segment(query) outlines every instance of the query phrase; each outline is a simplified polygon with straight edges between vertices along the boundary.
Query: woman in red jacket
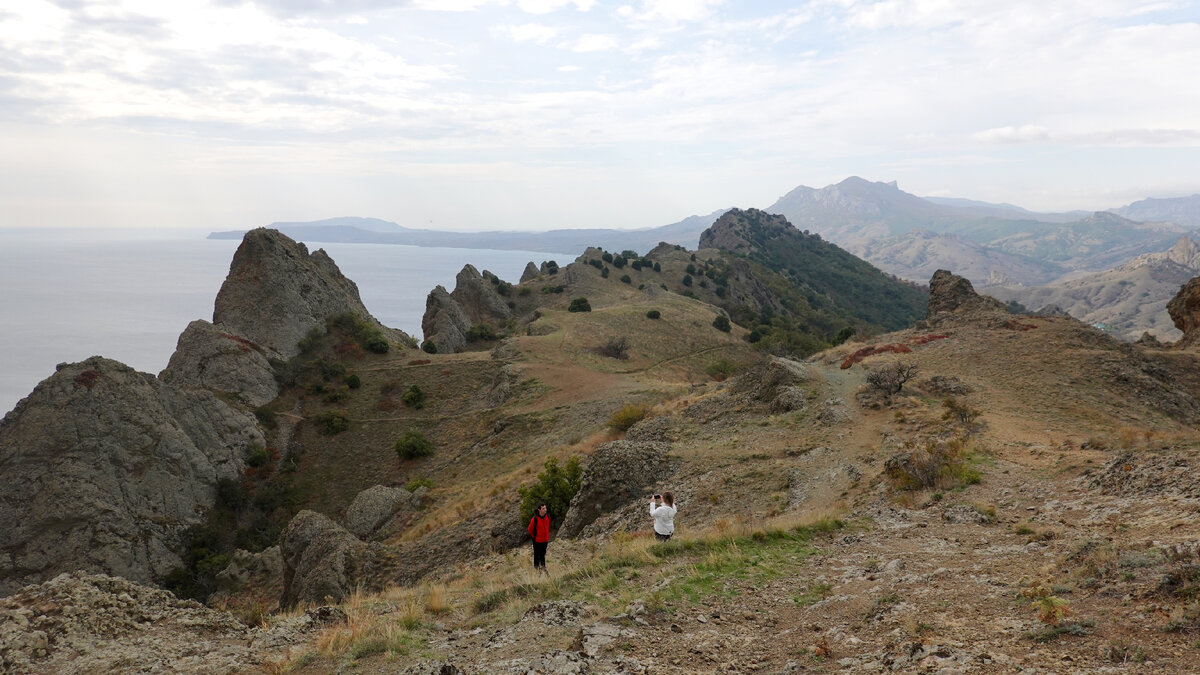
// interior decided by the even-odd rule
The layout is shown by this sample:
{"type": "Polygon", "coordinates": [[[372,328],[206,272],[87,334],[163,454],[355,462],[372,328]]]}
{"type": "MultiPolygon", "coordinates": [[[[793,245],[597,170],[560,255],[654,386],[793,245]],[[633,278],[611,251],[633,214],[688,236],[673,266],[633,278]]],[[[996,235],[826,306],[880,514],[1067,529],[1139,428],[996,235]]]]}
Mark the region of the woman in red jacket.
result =
{"type": "Polygon", "coordinates": [[[528,526],[528,532],[533,540],[533,552],[534,568],[544,571],[546,566],[545,557],[550,535],[550,518],[548,514],[546,505],[542,504],[536,510],[528,526]]]}

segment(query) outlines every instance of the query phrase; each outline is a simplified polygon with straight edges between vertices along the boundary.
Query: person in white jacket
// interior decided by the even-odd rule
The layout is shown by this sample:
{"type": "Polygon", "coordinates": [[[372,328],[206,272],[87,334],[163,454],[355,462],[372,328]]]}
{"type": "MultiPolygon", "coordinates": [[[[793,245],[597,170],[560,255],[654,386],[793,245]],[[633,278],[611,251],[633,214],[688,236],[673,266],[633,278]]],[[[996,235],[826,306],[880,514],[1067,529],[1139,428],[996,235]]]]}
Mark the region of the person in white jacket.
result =
{"type": "Polygon", "coordinates": [[[674,531],[674,524],[673,520],[677,512],[674,502],[673,494],[668,491],[653,496],[649,505],[649,512],[654,520],[654,529],[656,538],[660,541],[666,541],[670,539],[674,531]]]}

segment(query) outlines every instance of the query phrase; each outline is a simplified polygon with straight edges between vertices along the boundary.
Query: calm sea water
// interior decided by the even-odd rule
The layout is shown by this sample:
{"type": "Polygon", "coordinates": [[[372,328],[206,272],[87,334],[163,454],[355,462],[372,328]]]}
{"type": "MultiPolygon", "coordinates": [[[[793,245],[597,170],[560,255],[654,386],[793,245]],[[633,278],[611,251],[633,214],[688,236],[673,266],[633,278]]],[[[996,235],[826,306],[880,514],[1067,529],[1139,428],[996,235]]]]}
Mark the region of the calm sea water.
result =
{"type": "MultiPolygon", "coordinates": [[[[10,410],[40,382],[54,372],[56,364],[102,355],[155,374],[165,367],[180,334],[193,319],[212,320],[213,303],[239,241],[208,241],[199,232],[186,239],[147,239],[147,235],[98,238],[96,233],[58,233],[50,240],[45,233],[0,233],[0,415],[10,410]]],[[[555,260],[565,265],[579,254],[376,245],[308,243],[309,249],[324,248],[346,276],[356,282],[365,305],[382,323],[421,338],[420,324],[429,291],[439,284],[453,291],[456,274],[468,263],[515,283],[529,261],[555,260]]]]}

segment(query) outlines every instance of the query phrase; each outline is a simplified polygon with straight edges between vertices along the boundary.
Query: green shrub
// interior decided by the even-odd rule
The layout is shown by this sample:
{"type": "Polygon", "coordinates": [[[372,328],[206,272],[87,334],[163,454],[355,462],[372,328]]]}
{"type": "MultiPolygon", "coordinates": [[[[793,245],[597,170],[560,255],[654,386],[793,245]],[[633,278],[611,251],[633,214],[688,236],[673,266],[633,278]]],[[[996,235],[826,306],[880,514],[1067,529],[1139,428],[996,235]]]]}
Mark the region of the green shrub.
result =
{"type": "Polygon", "coordinates": [[[420,387],[414,384],[401,396],[401,401],[407,407],[414,409],[419,409],[423,408],[426,399],[426,395],[420,387]]]}
{"type": "Polygon", "coordinates": [[[421,345],[421,349],[425,352],[431,354],[437,354],[437,348],[436,344],[429,340],[425,340],[421,345]]]}
{"type": "Polygon", "coordinates": [[[352,374],[347,377],[345,381],[347,386],[351,389],[357,389],[361,387],[361,378],[356,374],[352,374]]]}
{"type": "Polygon", "coordinates": [[[656,320],[661,318],[661,311],[654,309],[656,310],[649,310],[646,314],[646,318],[656,320]]]}
{"type": "Polygon", "coordinates": [[[320,433],[327,435],[335,435],[349,429],[349,419],[342,414],[332,411],[325,411],[313,417],[312,419],[320,433]]]}
{"type": "Polygon", "coordinates": [[[604,262],[611,263],[613,262],[613,255],[607,251],[602,254],[602,259],[604,262]]]}
{"type": "Polygon", "coordinates": [[[601,276],[606,279],[610,276],[610,272],[608,267],[605,267],[601,269],[601,276]]]}
{"type": "Polygon", "coordinates": [[[740,367],[738,363],[727,358],[720,358],[706,366],[705,372],[716,381],[723,381],[733,374],[740,367]]]}
{"type": "Polygon", "coordinates": [[[246,461],[249,466],[257,468],[264,466],[272,460],[272,453],[266,447],[256,444],[252,444],[246,448],[246,461]]]}
{"type": "Polygon", "coordinates": [[[625,431],[646,417],[646,411],[643,406],[632,404],[626,404],[613,413],[610,417],[609,426],[613,429],[619,431],[625,431]]]}
{"type": "Polygon", "coordinates": [[[551,275],[555,275],[559,271],[559,267],[556,261],[547,261],[545,264],[546,270],[546,274],[551,275]]]}
{"type": "Polygon", "coordinates": [[[620,277],[620,281],[627,284],[631,284],[632,280],[630,276],[626,274],[620,277]]]}
{"type": "Polygon", "coordinates": [[[727,333],[731,331],[731,324],[729,318],[723,315],[718,315],[711,324],[719,330],[727,333]]]}
{"type": "Polygon", "coordinates": [[[490,341],[498,339],[500,336],[493,327],[487,324],[474,324],[467,332],[465,336],[468,342],[483,341],[490,341]]]}
{"type": "Polygon", "coordinates": [[[410,429],[403,434],[395,443],[395,450],[401,460],[410,460],[432,455],[434,452],[434,445],[419,431],[414,429],[410,429]]]}
{"type": "Polygon", "coordinates": [[[381,332],[379,335],[375,335],[370,337],[365,340],[363,346],[369,351],[379,354],[384,354],[388,352],[390,348],[390,343],[383,336],[381,332]]]}
{"type": "Polygon", "coordinates": [[[682,279],[682,284],[686,287],[690,287],[693,283],[693,279],[691,275],[685,275],[682,279]]]}
{"type": "Polygon", "coordinates": [[[574,298],[570,303],[568,309],[569,312],[590,312],[591,308],[587,298],[585,297],[580,297],[578,298],[574,298]]]}
{"type": "Polygon", "coordinates": [[[580,456],[572,456],[564,466],[559,466],[557,459],[546,460],[543,471],[539,473],[537,482],[532,485],[519,488],[518,492],[521,496],[521,509],[523,524],[531,518],[538,505],[546,503],[549,513],[556,519],[560,519],[565,515],[571,500],[581,487],[582,469],[580,456]]]}
{"type": "Polygon", "coordinates": [[[435,484],[433,480],[427,477],[422,477],[411,480],[405,487],[408,491],[413,492],[422,487],[429,489],[433,489],[435,484]]]}
{"type": "Polygon", "coordinates": [[[618,255],[613,257],[612,262],[613,266],[619,269],[625,267],[627,260],[620,255],[618,255]]]}
{"type": "Polygon", "coordinates": [[[518,292],[518,296],[521,297],[530,296],[532,292],[531,288],[527,286],[524,286],[519,288],[518,292]]]}
{"type": "Polygon", "coordinates": [[[262,406],[254,410],[254,415],[262,426],[267,429],[275,429],[278,425],[276,411],[268,406],[262,406]]]}

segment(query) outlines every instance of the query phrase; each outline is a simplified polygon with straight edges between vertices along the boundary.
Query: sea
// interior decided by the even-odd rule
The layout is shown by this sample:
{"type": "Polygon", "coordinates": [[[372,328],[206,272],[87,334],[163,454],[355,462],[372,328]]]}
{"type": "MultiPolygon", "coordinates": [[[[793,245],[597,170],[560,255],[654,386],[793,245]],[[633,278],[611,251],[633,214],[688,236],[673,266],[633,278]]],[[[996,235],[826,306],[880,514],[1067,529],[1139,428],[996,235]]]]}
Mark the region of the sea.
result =
{"type": "MultiPolygon", "coordinates": [[[[54,373],[58,363],[80,361],[96,354],[110,358],[155,375],[165,367],[181,333],[193,319],[212,320],[213,305],[239,240],[206,240],[206,232],[174,232],[0,229],[0,416],[9,411],[41,381],[54,373]]],[[[357,284],[365,306],[380,322],[421,339],[420,325],[428,293],[439,284],[453,291],[456,274],[468,263],[516,284],[528,262],[554,260],[564,266],[579,254],[482,249],[420,247],[397,245],[305,242],[310,251],[323,247],[345,275],[357,284]]]]}

